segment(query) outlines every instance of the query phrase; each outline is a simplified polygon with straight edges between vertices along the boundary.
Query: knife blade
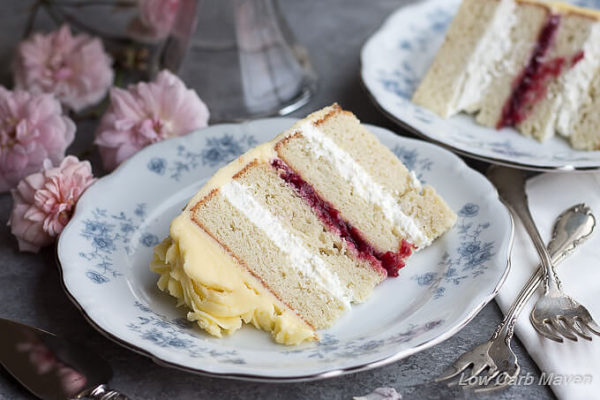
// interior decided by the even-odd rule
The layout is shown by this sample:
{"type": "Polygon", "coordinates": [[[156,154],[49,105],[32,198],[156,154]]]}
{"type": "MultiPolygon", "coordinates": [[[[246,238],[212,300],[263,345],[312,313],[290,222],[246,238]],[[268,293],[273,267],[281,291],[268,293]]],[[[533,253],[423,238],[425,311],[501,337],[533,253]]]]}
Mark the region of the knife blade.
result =
{"type": "Polygon", "coordinates": [[[116,391],[108,389],[106,384],[112,376],[112,370],[106,361],[82,343],[67,340],[48,332],[13,321],[0,318],[0,364],[18,381],[31,392],[38,397],[45,400],[55,400],[76,399],[84,397],[99,400],[125,400],[128,398],[116,391]]]}

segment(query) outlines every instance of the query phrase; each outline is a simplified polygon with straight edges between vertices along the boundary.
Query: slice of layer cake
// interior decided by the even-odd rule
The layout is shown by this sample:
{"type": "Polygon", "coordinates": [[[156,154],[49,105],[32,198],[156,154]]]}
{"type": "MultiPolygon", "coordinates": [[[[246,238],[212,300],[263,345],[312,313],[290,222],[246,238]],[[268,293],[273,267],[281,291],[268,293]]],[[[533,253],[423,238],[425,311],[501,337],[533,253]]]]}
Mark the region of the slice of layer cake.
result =
{"type": "Polygon", "coordinates": [[[525,135],[544,141],[558,132],[564,136],[570,135],[596,70],[600,67],[600,12],[556,2],[533,0],[464,0],[447,34],[446,40],[413,98],[414,102],[432,110],[444,118],[462,111],[475,114],[477,122],[485,126],[499,128],[512,126],[525,135]],[[451,94],[440,97],[439,93],[448,93],[448,79],[453,80],[451,94]],[[481,10],[495,10],[486,17],[481,17],[481,10]]]}
{"type": "Polygon", "coordinates": [[[503,60],[510,47],[509,37],[516,20],[513,14],[516,7],[514,1],[484,0],[463,0],[455,18],[451,22],[444,41],[432,64],[413,97],[413,102],[432,110],[443,118],[447,118],[461,111],[479,109],[482,93],[482,87],[486,87],[491,81],[496,63],[503,60]]]}
{"type": "Polygon", "coordinates": [[[388,276],[396,276],[412,252],[424,248],[453,225],[456,216],[430,186],[422,186],[411,172],[352,115],[335,105],[312,114],[269,142],[253,149],[222,169],[191,199],[183,212],[172,222],[169,237],[156,247],[151,269],[160,274],[158,285],[161,290],[167,291],[190,309],[188,317],[212,335],[219,336],[237,331],[245,322],[270,332],[278,343],[293,344],[317,338],[315,330],[330,327],[352,304],[365,301],[375,286],[388,276]]]}
{"type": "MultiPolygon", "coordinates": [[[[594,71],[600,68],[600,26],[599,15],[578,9],[559,3],[551,3],[552,13],[541,32],[538,42],[540,46],[547,46],[546,51],[534,56],[541,60],[537,63],[536,71],[521,78],[522,84],[529,78],[532,82],[528,94],[532,99],[522,112],[522,121],[516,121],[518,130],[525,135],[543,141],[551,137],[558,131],[568,135],[570,131],[570,118],[576,114],[583,96],[587,91],[593,77],[594,71]]],[[[528,68],[531,68],[536,61],[530,61],[528,68]]]]}
{"type": "Polygon", "coordinates": [[[476,110],[476,119],[478,123],[491,128],[498,128],[514,122],[507,119],[515,117],[510,108],[511,98],[515,92],[515,88],[518,83],[518,78],[527,68],[536,49],[541,30],[551,15],[551,11],[547,6],[534,3],[519,3],[519,7],[514,7],[514,13],[510,19],[512,28],[509,36],[503,39],[506,45],[500,60],[490,67],[487,84],[479,87],[483,94],[483,98],[480,108],[476,110]]]}

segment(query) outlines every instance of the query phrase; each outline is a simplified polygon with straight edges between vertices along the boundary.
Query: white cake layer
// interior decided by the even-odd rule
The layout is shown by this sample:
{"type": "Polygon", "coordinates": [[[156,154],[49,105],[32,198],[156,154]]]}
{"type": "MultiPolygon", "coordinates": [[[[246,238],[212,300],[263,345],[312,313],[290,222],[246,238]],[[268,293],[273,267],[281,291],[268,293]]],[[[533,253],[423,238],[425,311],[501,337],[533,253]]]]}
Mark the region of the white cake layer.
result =
{"type": "MultiPolygon", "coordinates": [[[[426,247],[431,243],[431,239],[424,234],[414,220],[403,212],[396,198],[381,185],[374,181],[367,171],[360,165],[346,152],[338,146],[311,122],[307,122],[300,127],[301,134],[308,140],[311,153],[330,160],[341,177],[354,188],[355,193],[369,203],[373,204],[381,209],[386,219],[391,222],[396,229],[412,243],[419,248],[426,247]]],[[[417,185],[418,180],[412,184],[417,185]]]]}
{"type": "Polygon", "coordinates": [[[351,296],[341,283],[339,278],[334,272],[330,271],[325,261],[310,251],[303,245],[302,240],[286,229],[277,218],[266,209],[253,197],[245,186],[233,180],[223,186],[220,191],[221,195],[256,226],[263,231],[272,242],[284,253],[289,257],[291,267],[295,269],[305,277],[322,287],[343,303],[346,308],[350,308],[351,296]]]}
{"type": "Polygon", "coordinates": [[[466,65],[454,98],[451,104],[451,115],[462,111],[473,112],[478,111],[483,94],[494,78],[498,62],[502,61],[512,48],[510,37],[511,30],[518,20],[515,15],[516,3],[512,0],[501,0],[485,33],[478,42],[475,49],[466,65]]]}

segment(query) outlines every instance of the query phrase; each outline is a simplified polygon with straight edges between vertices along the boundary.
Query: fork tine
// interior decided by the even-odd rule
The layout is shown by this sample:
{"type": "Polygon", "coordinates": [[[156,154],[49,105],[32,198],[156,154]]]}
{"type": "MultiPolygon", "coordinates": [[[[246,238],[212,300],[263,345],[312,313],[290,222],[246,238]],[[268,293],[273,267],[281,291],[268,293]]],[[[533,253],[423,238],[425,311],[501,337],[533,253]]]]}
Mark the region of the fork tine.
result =
{"type": "Polygon", "coordinates": [[[448,386],[452,386],[461,385],[469,389],[475,389],[484,386],[490,385],[493,380],[499,375],[500,371],[493,365],[489,365],[485,363],[478,364],[474,364],[468,377],[461,377],[460,381],[455,381],[448,384],[448,386]]]}
{"type": "Polygon", "coordinates": [[[578,341],[578,340],[577,336],[572,333],[568,326],[563,325],[562,321],[565,319],[561,320],[558,316],[554,318],[550,319],[549,325],[556,331],[563,336],[573,341],[578,341]]]}
{"type": "Polygon", "coordinates": [[[491,365],[488,371],[488,377],[490,380],[490,381],[495,378],[500,374],[500,370],[492,366],[491,365]]]}
{"type": "Polygon", "coordinates": [[[494,384],[483,386],[476,387],[474,390],[475,393],[490,392],[495,391],[506,388],[512,384],[516,379],[520,372],[520,366],[517,364],[507,370],[502,372],[497,370],[490,379],[490,383],[495,377],[496,379],[494,384]],[[496,378],[499,374],[505,374],[505,376],[496,378]]]}
{"type": "Polygon", "coordinates": [[[586,333],[586,329],[570,319],[568,318],[562,318],[562,322],[570,329],[582,338],[586,340],[591,341],[592,337],[586,333]]]}
{"type": "Polygon", "coordinates": [[[586,333],[586,335],[590,336],[590,339],[593,333],[594,332],[590,330],[580,318],[576,317],[574,319],[574,323],[581,331],[586,333]]]}
{"type": "Polygon", "coordinates": [[[600,326],[598,326],[594,320],[586,320],[580,319],[579,322],[585,326],[588,330],[595,334],[600,336],[600,326]]]}
{"type": "Polygon", "coordinates": [[[456,362],[444,371],[439,377],[435,378],[435,382],[439,382],[453,378],[460,374],[462,372],[466,370],[473,363],[463,363],[462,365],[458,366],[459,365],[460,357],[456,362]]]}
{"type": "Polygon", "coordinates": [[[488,379],[488,382],[491,382],[495,380],[497,381],[497,378],[500,376],[501,372],[499,369],[493,366],[490,366],[489,370],[487,371],[487,375],[486,379],[488,379]]]}
{"type": "Polygon", "coordinates": [[[543,336],[549,339],[553,340],[557,342],[562,343],[563,341],[562,337],[558,336],[543,322],[539,323],[533,319],[532,315],[530,319],[532,324],[532,325],[536,330],[539,333],[543,336]]]}
{"type": "Polygon", "coordinates": [[[484,362],[479,362],[481,363],[474,363],[474,364],[471,371],[471,375],[470,377],[478,376],[479,375],[487,368],[492,372],[496,370],[496,366],[491,366],[488,364],[484,362]]]}

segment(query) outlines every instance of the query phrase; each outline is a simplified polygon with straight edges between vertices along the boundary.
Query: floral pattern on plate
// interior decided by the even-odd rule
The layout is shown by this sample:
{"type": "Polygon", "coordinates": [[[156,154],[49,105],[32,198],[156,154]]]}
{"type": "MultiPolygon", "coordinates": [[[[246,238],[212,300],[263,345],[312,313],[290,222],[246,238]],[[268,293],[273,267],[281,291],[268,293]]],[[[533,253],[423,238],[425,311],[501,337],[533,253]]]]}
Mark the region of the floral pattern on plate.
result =
{"type": "Polygon", "coordinates": [[[454,253],[444,252],[441,261],[437,264],[443,268],[435,272],[427,272],[415,275],[411,278],[420,285],[432,288],[434,300],[442,298],[447,290],[446,285],[460,285],[465,279],[476,278],[480,275],[484,274],[489,265],[488,261],[494,256],[494,242],[481,242],[482,233],[490,227],[490,223],[478,221],[473,224],[473,220],[479,213],[479,206],[472,203],[467,203],[458,212],[459,220],[456,227],[461,239],[460,245],[454,253]]]}
{"type": "MultiPolygon", "coordinates": [[[[131,252],[131,235],[138,230],[139,224],[146,216],[146,203],[138,203],[131,214],[121,211],[113,214],[104,209],[98,208],[94,209],[83,223],[80,236],[89,243],[86,249],[79,252],[80,257],[94,268],[86,270],[86,276],[94,282],[99,284],[108,282],[111,278],[115,278],[122,275],[113,265],[112,256],[119,245],[127,254],[131,252]]],[[[159,243],[158,237],[150,233],[144,233],[139,240],[144,246],[151,248],[159,243]]]]}
{"type": "Polygon", "coordinates": [[[169,162],[163,157],[154,157],[148,162],[147,167],[149,170],[159,175],[166,175],[179,182],[183,173],[189,172],[199,167],[208,165],[212,167],[222,165],[234,159],[257,144],[256,139],[252,136],[245,135],[239,138],[235,138],[229,134],[225,134],[218,137],[211,137],[206,139],[205,147],[200,152],[194,152],[181,145],[177,147],[176,156],[169,162]]]}

